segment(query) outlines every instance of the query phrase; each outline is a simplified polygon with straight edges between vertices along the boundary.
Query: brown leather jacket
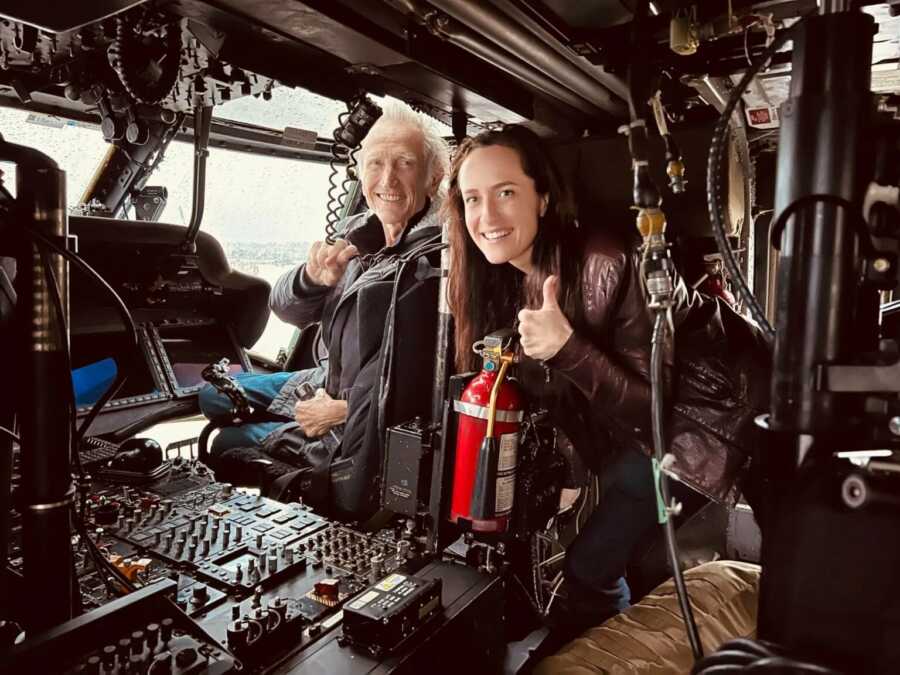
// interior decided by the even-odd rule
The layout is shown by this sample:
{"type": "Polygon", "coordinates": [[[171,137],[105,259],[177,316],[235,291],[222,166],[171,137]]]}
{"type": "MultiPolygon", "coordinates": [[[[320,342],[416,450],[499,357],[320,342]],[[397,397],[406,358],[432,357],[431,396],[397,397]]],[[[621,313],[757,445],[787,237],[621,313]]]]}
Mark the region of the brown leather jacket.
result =
{"type": "MultiPolygon", "coordinates": [[[[674,355],[666,354],[666,444],[674,459],[670,474],[716,501],[732,502],[736,498],[735,481],[747,461],[755,434],[753,419],[767,409],[770,357],[759,331],[721,300],[700,295],[679,279],[676,288],[674,355]]],[[[607,438],[616,448],[652,453],[649,379],[652,323],[639,279],[637,252],[632,253],[598,233],[586,242],[582,283],[584,306],[583,326],[576,329],[559,353],[545,363],[553,372],[561,374],[581,393],[589,439],[607,438]]]]}

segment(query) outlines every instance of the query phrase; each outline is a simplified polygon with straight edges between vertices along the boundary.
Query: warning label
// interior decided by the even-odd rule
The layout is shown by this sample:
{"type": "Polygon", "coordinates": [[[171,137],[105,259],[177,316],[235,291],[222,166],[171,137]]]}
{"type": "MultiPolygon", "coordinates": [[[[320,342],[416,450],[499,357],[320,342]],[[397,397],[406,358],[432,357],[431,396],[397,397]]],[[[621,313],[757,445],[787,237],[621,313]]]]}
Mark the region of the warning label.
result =
{"type": "Polygon", "coordinates": [[[351,603],[350,603],[349,607],[353,609],[359,609],[370,603],[373,600],[381,596],[375,591],[371,590],[365,594],[351,603]]]}
{"type": "Polygon", "coordinates": [[[498,472],[501,473],[515,469],[517,462],[517,452],[519,441],[519,437],[518,433],[508,433],[500,436],[499,449],[498,472]]]}
{"type": "Polygon", "coordinates": [[[497,516],[506,515],[512,511],[515,492],[515,473],[497,476],[496,489],[495,512],[497,516]]]}

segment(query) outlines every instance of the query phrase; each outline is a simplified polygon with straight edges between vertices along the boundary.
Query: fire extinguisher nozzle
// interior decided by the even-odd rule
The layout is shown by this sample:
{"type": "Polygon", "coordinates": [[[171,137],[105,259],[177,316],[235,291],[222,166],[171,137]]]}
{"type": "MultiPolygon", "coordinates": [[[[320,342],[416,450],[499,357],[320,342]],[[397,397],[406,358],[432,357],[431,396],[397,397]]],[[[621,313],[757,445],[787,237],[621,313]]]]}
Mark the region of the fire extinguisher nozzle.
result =
{"type": "Polygon", "coordinates": [[[485,437],[480,447],[478,457],[478,465],[470,503],[470,514],[472,519],[479,520],[494,518],[496,496],[497,467],[499,458],[499,450],[497,439],[493,437],[485,437]]]}

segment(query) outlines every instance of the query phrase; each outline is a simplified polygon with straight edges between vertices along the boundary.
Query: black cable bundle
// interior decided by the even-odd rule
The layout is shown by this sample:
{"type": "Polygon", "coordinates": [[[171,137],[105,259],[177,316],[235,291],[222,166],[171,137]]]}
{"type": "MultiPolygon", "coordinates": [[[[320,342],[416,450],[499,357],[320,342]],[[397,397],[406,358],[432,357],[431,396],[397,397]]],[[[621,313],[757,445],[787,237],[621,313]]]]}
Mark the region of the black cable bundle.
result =
{"type": "MultiPolygon", "coordinates": [[[[76,450],[72,453],[81,482],[81,504],[74,520],[75,527],[90,558],[108,591],[116,596],[133,591],[134,587],[124,574],[105,557],[87,531],[85,519],[86,496],[84,485],[87,481],[81,466],[77,448],[92,418],[121,386],[127,377],[120,373],[116,380],[106,393],[95,405],[86,421],[79,430],[75,432],[76,411],[74,393],[70,383],[64,390],[68,393],[67,402],[67,411],[72,429],[72,447],[76,450]],[[110,578],[118,580],[118,587],[111,583],[110,578]]],[[[127,317],[126,325],[134,326],[130,314],[121,299],[99,274],[78,256],[38,233],[28,230],[28,234],[34,237],[38,244],[52,250],[73,262],[108,290],[123,308],[127,317]]],[[[60,328],[65,335],[68,331],[59,287],[46,253],[42,251],[41,256],[60,328]]],[[[67,348],[65,354],[67,365],[67,371],[71,371],[70,355],[67,348]]]]}
{"type": "Polygon", "coordinates": [[[713,229],[713,234],[727,271],[737,287],[741,297],[769,343],[774,341],[775,332],[765,315],[764,311],[750,289],[738,265],[727,239],[725,227],[725,207],[722,201],[722,179],[728,172],[723,170],[723,163],[726,156],[728,129],[730,120],[741,98],[742,93],[747,89],[751,81],[769,60],[786,41],[792,38],[792,32],[787,30],[779,33],[770,45],[754,60],[753,64],[746,72],[738,85],[732,89],[727,103],[715,127],[711,142],[707,172],[707,194],[710,219],[713,229]]]}
{"type": "Polygon", "coordinates": [[[180,68],[182,39],[179,23],[175,23],[162,27],[165,32],[163,51],[159,59],[154,58],[154,45],[145,45],[143,36],[135,32],[135,26],[121,17],[117,22],[116,39],[110,46],[107,53],[111,66],[118,76],[124,88],[136,102],[148,105],[156,105],[166,98],[171,92],[177,80],[180,68]],[[153,71],[148,67],[150,60],[161,70],[154,81],[148,81],[147,73],[153,71]]]}
{"type": "Polygon", "coordinates": [[[826,667],[795,659],[787,655],[775,645],[767,642],[747,639],[735,639],[722,644],[718,651],[697,662],[691,670],[691,675],[726,675],[750,673],[767,673],[780,674],[784,673],[801,674],[808,673],[818,675],[844,675],[840,672],[826,667]]]}

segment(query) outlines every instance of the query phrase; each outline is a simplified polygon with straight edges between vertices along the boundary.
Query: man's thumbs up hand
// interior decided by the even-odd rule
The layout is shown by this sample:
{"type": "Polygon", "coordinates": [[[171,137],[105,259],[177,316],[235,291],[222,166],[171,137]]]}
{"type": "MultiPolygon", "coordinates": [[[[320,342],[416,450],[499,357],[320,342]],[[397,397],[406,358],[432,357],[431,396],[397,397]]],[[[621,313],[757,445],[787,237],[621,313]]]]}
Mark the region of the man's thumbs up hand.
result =
{"type": "Polygon", "coordinates": [[[558,302],[559,278],[555,275],[550,275],[543,283],[543,304],[539,310],[521,310],[518,315],[522,349],[527,356],[541,360],[547,360],[556,355],[572,334],[573,329],[562,311],[558,302]]]}

